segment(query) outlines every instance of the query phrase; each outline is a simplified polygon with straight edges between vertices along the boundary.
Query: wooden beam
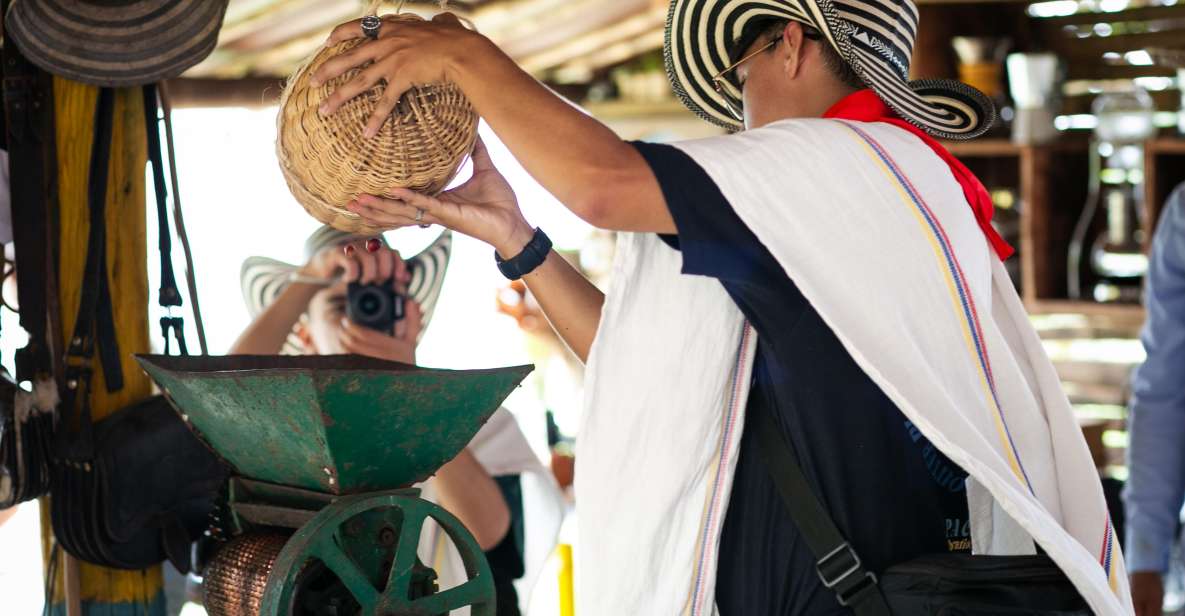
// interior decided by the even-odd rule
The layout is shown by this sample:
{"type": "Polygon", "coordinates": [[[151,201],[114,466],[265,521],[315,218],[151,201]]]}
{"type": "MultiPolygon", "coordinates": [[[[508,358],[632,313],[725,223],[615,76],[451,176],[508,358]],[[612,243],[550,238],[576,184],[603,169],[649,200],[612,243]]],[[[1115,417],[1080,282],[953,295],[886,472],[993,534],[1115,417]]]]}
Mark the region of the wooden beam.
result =
{"type": "MultiPolygon", "coordinates": [[[[578,0],[567,2],[528,21],[520,21],[511,28],[487,33],[509,56],[518,59],[540,53],[597,30],[614,26],[627,19],[647,12],[650,8],[650,0],[614,0],[608,3],[601,0],[578,0]]],[[[481,20],[474,20],[481,30],[481,20]]]]}
{"type": "MultiPolygon", "coordinates": [[[[357,0],[293,0],[281,6],[269,0],[255,0],[255,10],[242,10],[233,23],[228,20],[220,35],[218,48],[204,61],[186,73],[186,77],[224,79],[266,76],[286,77],[303,60],[313,53],[334,27],[361,15],[363,4],[357,0]]],[[[437,12],[438,0],[409,0],[403,11],[428,16],[437,12]]],[[[468,16],[475,2],[457,2],[449,8],[461,16],[468,16]]],[[[380,12],[393,11],[398,2],[387,1],[380,12]]]]}
{"type": "Polygon", "coordinates": [[[286,0],[235,0],[229,3],[223,22],[222,30],[235,27],[242,23],[259,17],[285,1],[286,0]]]}
{"type": "Polygon", "coordinates": [[[168,87],[174,107],[239,107],[256,108],[276,105],[284,86],[283,80],[275,78],[205,79],[178,78],[168,81],[168,87]]]}
{"type": "Polygon", "coordinates": [[[528,72],[539,73],[551,68],[572,62],[581,60],[604,51],[616,44],[625,43],[634,48],[635,54],[662,47],[662,32],[665,27],[666,13],[660,10],[643,12],[609,26],[587,32],[564,43],[553,46],[537,54],[521,58],[518,63],[528,72]],[[653,39],[652,33],[657,30],[659,34],[656,47],[652,44],[647,44],[641,50],[630,44],[641,38],[653,39]]]}
{"type": "Polygon", "coordinates": [[[1093,80],[1130,79],[1147,76],[1172,76],[1176,74],[1174,69],[1155,66],[1115,65],[1102,64],[1101,60],[1095,64],[1085,61],[1077,61],[1069,64],[1067,68],[1067,80],[1078,80],[1089,79],[1093,80]]]}
{"type": "Polygon", "coordinates": [[[564,65],[554,69],[553,73],[558,78],[566,74],[574,74],[579,73],[588,74],[602,69],[606,67],[621,63],[648,52],[662,49],[664,38],[664,28],[658,27],[635,37],[621,41],[574,59],[564,65]]]}
{"type": "Polygon", "coordinates": [[[316,30],[323,29],[359,17],[362,10],[358,2],[314,0],[291,0],[276,10],[267,12],[256,18],[228,28],[224,28],[219,40],[219,47],[224,50],[248,52],[265,50],[316,30]]]}

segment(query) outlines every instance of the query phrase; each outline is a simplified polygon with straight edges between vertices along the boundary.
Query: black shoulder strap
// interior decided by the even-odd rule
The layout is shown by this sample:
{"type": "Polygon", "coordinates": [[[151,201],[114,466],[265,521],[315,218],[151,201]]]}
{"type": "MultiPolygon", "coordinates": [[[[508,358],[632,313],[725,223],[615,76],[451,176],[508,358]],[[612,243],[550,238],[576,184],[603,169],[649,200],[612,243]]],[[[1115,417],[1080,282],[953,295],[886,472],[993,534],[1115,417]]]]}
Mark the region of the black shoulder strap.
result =
{"type": "Polygon", "coordinates": [[[850,544],[846,541],[821,503],[810,487],[789,445],[782,436],[782,431],[765,405],[753,405],[749,407],[754,414],[754,425],[763,461],[795,523],[816,560],[816,571],[822,583],[836,594],[840,604],[851,608],[857,616],[890,616],[891,612],[879,590],[875,575],[867,570],[850,544]]]}
{"type": "Polygon", "coordinates": [[[111,88],[100,88],[96,104],[95,125],[88,181],[89,236],[78,310],[72,335],[67,346],[66,381],[63,396],[64,413],[77,412],[73,421],[67,421],[59,432],[59,452],[67,459],[88,460],[93,452],[89,389],[93,373],[91,362],[97,348],[108,391],[117,391],[123,387],[122,367],[114,323],[107,264],[106,200],[113,133],[115,94],[111,88]]]}
{"type": "Polygon", "coordinates": [[[53,207],[56,203],[56,151],[54,139],[52,77],[26,60],[9,36],[2,49],[4,114],[6,121],[6,140],[9,153],[9,170],[18,294],[21,299],[19,322],[29,335],[28,346],[18,351],[16,357],[16,376],[19,381],[35,380],[52,374],[53,362],[51,351],[49,323],[51,276],[56,274],[53,247],[57,239],[51,237],[53,207]]]}
{"type": "Polygon", "coordinates": [[[119,391],[123,386],[122,369],[114,322],[107,263],[106,202],[113,135],[115,92],[109,88],[100,88],[96,104],[94,137],[88,179],[88,199],[89,225],[88,248],[80,296],[79,309],[72,336],[67,348],[67,357],[90,359],[97,348],[104,373],[107,390],[111,392],[119,391]]]}
{"type": "MultiPolygon", "coordinates": [[[[172,238],[168,212],[166,205],[168,194],[160,135],[160,103],[156,84],[149,84],[142,87],[149,158],[153,173],[153,182],[157,213],[158,235],[158,248],[160,260],[160,276],[159,305],[166,308],[179,307],[183,304],[176,280],[171,255],[172,238]]],[[[161,318],[160,323],[165,345],[165,354],[170,354],[170,330],[178,341],[179,351],[184,355],[188,354],[184,339],[184,322],[182,317],[169,315],[161,318]]]]}
{"type": "Polygon", "coordinates": [[[161,263],[161,270],[159,304],[163,307],[174,307],[181,306],[182,302],[177,285],[171,259],[171,232],[166,204],[168,192],[166,184],[160,135],[159,101],[155,84],[149,84],[142,87],[144,105],[149,161],[152,167],[154,191],[157,209],[158,237],[158,246],[161,263]]]}

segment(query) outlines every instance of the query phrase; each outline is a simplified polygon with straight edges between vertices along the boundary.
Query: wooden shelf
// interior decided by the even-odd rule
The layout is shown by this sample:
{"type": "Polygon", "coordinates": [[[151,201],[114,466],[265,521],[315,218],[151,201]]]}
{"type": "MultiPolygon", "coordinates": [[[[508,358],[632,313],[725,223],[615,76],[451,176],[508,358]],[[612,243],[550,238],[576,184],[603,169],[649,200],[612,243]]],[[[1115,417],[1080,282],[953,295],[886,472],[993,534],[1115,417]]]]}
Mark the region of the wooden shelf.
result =
{"type": "Polygon", "coordinates": [[[1081,314],[1090,317],[1101,317],[1130,322],[1142,322],[1144,318],[1144,310],[1142,306],[1130,304],[1109,304],[1087,301],[1048,299],[1030,299],[1025,301],[1025,305],[1028,311],[1033,314],[1081,314]]]}
{"type": "MultiPolygon", "coordinates": [[[[942,141],[943,145],[953,154],[960,157],[979,158],[997,157],[998,158],[1019,156],[1027,151],[1041,150],[1055,152],[1068,152],[1085,150],[1089,142],[1084,139],[1072,137],[1064,137],[1052,143],[1037,145],[1020,145],[1003,138],[984,138],[967,141],[942,141]]],[[[1174,141],[1168,139],[1170,145],[1175,145],[1174,141]]]]}
{"type": "Polygon", "coordinates": [[[1145,144],[1148,152],[1159,154],[1185,154],[1185,138],[1164,137],[1151,140],[1145,144]]]}
{"type": "Polygon", "coordinates": [[[1019,156],[1023,148],[1006,139],[997,139],[987,138],[968,141],[943,141],[943,145],[953,154],[960,157],[998,157],[1019,156]]]}

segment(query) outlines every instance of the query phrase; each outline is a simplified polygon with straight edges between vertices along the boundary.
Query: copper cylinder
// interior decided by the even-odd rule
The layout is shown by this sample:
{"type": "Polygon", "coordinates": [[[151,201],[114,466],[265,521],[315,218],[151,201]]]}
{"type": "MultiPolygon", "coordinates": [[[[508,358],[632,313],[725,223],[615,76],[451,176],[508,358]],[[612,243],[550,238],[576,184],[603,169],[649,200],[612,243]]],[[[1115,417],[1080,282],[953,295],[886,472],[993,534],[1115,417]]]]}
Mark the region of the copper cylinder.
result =
{"type": "Polygon", "coordinates": [[[278,555],[289,538],[279,534],[247,534],[232,539],[214,555],[207,566],[203,578],[205,609],[210,616],[259,616],[268,576],[278,555]]]}

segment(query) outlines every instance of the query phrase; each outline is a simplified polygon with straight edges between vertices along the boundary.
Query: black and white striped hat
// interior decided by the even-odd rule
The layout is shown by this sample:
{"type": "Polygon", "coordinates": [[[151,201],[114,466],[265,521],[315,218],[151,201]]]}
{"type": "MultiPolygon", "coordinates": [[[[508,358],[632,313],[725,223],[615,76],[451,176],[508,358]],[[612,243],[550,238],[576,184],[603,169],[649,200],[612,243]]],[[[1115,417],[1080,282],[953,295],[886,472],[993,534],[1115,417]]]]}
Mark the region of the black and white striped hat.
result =
{"type": "MultiPolygon", "coordinates": [[[[411,280],[408,286],[408,298],[420,305],[422,314],[421,339],[432,317],[440,294],[451,253],[452,241],[452,231],[445,230],[432,244],[415,256],[406,260],[411,273],[411,280]]],[[[253,318],[263,312],[287,286],[299,266],[264,257],[250,257],[244,261],[240,277],[243,296],[249,312],[253,318]]],[[[350,241],[364,238],[325,225],[310,235],[305,244],[305,257],[306,261],[325,248],[343,245],[350,241]]],[[[288,355],[300,354],[302,346],[299,338],[294,333],[289,336],[281,353],[288,355]]],[[[378,236],[385,246],[390,246],[384,237],[378,236]]]]}
{"type": "Polygon", "coordinates": [[[985,95],[969,86],[953,80],[909,80],[909,65],[920,16],[913,0],[672,0],[666,29],[665,54],[667,72],[676,93],[688,108],[709,122],[731,130],[743,129],[741,118],[736,117],[731,108],[740,108],[741,92],[733,83],[724,79],[723,92],[717,92],[712,78],[730,64],[730,47],[754,19],[780,18],[796,21],[817,29],[869,88],[904,119],[937,138],[970,139],[983,134],[996,119],[994,105],[985,95]]]}

